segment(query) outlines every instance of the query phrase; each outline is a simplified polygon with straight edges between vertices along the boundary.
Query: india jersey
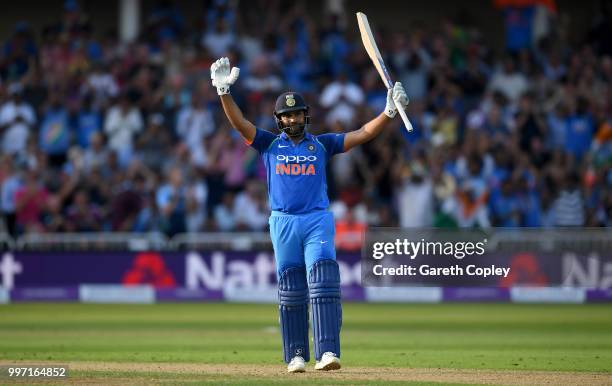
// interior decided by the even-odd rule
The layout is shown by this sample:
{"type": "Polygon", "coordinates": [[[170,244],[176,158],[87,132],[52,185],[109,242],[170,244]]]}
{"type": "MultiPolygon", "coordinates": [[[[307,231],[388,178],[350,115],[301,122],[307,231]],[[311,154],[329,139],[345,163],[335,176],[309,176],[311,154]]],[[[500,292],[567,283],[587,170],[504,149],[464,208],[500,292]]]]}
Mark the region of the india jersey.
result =
{"type": "Polygon", "coordinates": [[[257,128],[255,137],[250,145],[261,153],[266,168],[269,199],[271,210],[292,214],[302,214],[317,210],[327,209],[329,205],[326,181],[326,165],[333,155],[343,152],[344,144],[344,134],[325,134],[317,136],[306,133],[304,137],[298,144],[294,144],[290,138],[284,133],[277,135],[257,128]]]}

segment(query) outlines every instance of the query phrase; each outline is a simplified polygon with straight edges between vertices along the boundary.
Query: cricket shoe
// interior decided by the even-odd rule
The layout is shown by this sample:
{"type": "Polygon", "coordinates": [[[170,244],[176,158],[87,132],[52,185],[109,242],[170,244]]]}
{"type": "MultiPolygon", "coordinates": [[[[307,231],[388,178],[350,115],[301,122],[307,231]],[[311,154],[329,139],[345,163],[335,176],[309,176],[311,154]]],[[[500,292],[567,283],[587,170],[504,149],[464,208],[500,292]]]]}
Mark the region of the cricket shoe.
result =
{"type": "Polygon", "coordinates": [[[305,361],[303,357],[299,356],[295,356],[290,362],[288,365],[287,370],[290,373],[298,373],[305,372],[305,361]]]}
{"type": "Polygon", "coordinates": [[[315,370],[322,370],[324,371],[337,370],[341,368],[340,360],[334,353],[330,352],[325,352],[322,356],[320,361],[316,362],[315,366],[315,370]]]}

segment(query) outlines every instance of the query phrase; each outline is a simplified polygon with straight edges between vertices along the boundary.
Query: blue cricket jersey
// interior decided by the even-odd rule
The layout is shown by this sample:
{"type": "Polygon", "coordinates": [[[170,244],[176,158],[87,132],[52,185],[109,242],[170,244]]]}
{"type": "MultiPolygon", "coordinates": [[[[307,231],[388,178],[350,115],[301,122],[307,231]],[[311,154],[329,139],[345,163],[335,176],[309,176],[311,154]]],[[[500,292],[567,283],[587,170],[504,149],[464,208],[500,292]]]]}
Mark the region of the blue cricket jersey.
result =
{"type": "Polygon", "coordinates": [[[275,135],[264,130],[256,129],[256,135],[250,145],[261,153],[267,172],[267,182],[270,206],[273,211],[278,211],[290,214],[303,214],[318,210],[327,209],[329,205],[326,181],[326,165],[333,155],[344,152],[344,134],[325,134],[316,136],[306,133],[304,137],[298,144],[294,144],[286,134],[275,135]]]}

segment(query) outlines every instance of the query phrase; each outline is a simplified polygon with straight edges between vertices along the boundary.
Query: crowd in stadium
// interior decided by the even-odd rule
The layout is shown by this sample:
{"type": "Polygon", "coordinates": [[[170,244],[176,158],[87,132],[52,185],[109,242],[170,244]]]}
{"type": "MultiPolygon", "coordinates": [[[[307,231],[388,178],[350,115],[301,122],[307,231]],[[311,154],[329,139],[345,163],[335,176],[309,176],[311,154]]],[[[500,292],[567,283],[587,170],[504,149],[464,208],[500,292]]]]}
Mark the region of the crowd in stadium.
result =
{"type": "MultiPolygon", "coordinates": [[[[272,6],[266,1],[241,2],[239,9],[226,0],[213,0],[195,25],[172,3],[163,3],[144,16],[141,38],[130,44],[120,44],[116,33],[94,30],[90,18],[76,2],[68,0],[60,12],[62,21],[37,32],[26,22],[17,22],[13,34],[3,42],[0,54],[0,205],[6,229],[15,236],[26,232],[161,231],[171,236],[181,232],[266,230],[269,211],[261,158],[229,127],[210,79],[210,64],[223,55],[242,71],[231,92],[249,119],[259,127],[277,132],[272,113],[275,97],[287,89],[302,93],[310,106],[311,133],[353,131],[383,110],[387,92],[364,50],[351,15],[329,15],[318,21],[308,15],[302,2],[272,6]]],[[[377,140],[333,159],[328,169],[330,195],[339,230],[362,229],[366,226],[533,227],[612,225],[612,56],[607,17],[580,42],[569,42],[562,23],[552,23],[537,40],[510,33],[506,49],[488,47],[477,28],[451,21],[411,28],[409,33],[392,30],[374,22],[380,47],[393,76],[403,83],[410,97],[408,114],[415,129],[408,135],[397,118],[377,140]]]]}

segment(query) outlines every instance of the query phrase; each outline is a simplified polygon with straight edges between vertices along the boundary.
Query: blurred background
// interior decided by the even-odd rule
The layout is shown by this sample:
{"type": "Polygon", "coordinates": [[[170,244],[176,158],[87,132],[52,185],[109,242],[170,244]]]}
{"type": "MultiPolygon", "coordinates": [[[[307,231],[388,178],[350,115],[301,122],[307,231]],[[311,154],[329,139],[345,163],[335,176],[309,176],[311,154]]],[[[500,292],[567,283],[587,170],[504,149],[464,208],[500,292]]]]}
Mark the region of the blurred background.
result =
{"type": "Polygon", "coordinates": [[[408,135],[397,118],[378,139],[333,159],[328,168],[329,193],[337,223],[337,248],[359,251],[363,230],[368,226],[489,228],[494,227],[606,227],[612,225],[612,1],[507,0],[456,2],[433,0],[422,4],[357,1],[130,1],[103,2],[67,0],[38,3],[14,2],[0,14],[0,227],[4,248],[91,242],[110,245],[118,239],[134,244],[140,235],[156,235],[154,240],[193,240],[201,243],[238,240],[227,232],[254,232],[239,241],[267,243],[268,208],[263,162],[229,126],[210,80],[209,65],[222,55],[242,72],[231,92],[249,120],[261,128],[277,133],[272,113],[275,96],[289,89],[303,94],[311,109],[311,133],[354,131],[384,109],[386,92],[361,43],[354,14],[358,10],[366,12],[393,78],[404,83],[410,98],[408,114],[415,130],[408,135]]]}

